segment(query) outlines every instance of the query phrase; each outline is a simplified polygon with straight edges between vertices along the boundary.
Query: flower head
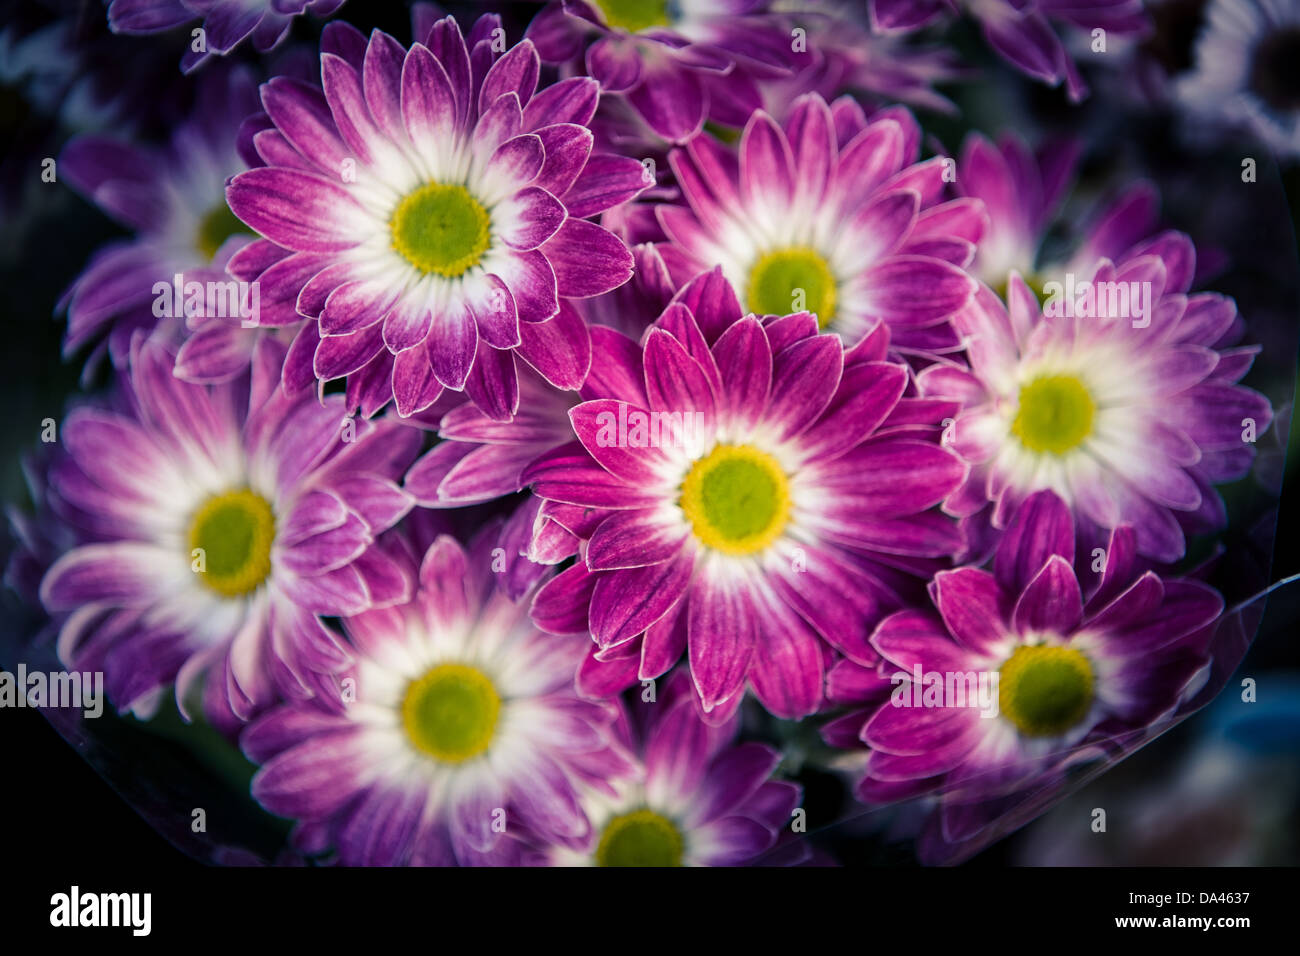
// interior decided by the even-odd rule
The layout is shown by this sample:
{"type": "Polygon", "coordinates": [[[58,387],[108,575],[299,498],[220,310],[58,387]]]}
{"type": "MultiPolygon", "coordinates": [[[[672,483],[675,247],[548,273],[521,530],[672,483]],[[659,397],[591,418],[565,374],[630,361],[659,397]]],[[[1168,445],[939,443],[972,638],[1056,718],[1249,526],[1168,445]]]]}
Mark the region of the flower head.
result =
{"type": "Polygon", "coordinates": [[[1223,348],[1239,330],[1234,302],[1212,293],[1188,295],[1196,253],[1186,236],[1168,232],[1141,245],[1115,263],[1102,259],[1090,279],[1056,286],[1042,311],[1032,291],[1013,273],[1006,308],[986,286],[953,323],[968,340],[969,369],[935,363],[917,376],[921,394],[963,402],[945,441],[972,466],[966,481],[944,507],[960,517],[975,515],[991,500],[993,527],[1004,528],[1021,501],[1035,490],[1052,489],[1071,505],[1086,533],[1097,538],[1124,523],[1136,529],[1138,551],[1158,561],[1174,561],[1185,553],[1185,532],[1217,529],[1227,521],[1223,503],[1213,485],[1244,476],[1253,461],[1254,440],[1272,422],[1271,406],[1263,396],[1238,384],[1259,348],[1223,348]]]}
{"type": "Polygon", "coordinates": [[[135,331],[155,332],[172,345],[179,345],[178,373],[191,381],[227,381],[247,368],[258,336],[241,327],[241,315],[206,315],[203,308],[175,310],[171,290],[177,274],[183,283],[229,283],[226,267],[234,254],[252,240],[251,231],[232,214],[224,195],[226,179],[244,168],[236,146],[241,122],[257,108],[253,75],[243,67],[213,71],[200,81],[195,106],[165,148],[146,148],[98,134],[76,137],[66,145],[58,166],[72,186],[116,220],[134,230],[134,237],[102,247],[68,290],[61,305],[69,314],[63,350],[68,354],[103,336],[100,348],[107,350],[116,369],[125,367],[135,331]],[[197,331],[189,342],[184,334],[185,325],[197,331]]]}
{"type": "MultiPolygon", "coordinates": [[[[452,17],[435,23],[425,42],[407,49],[379,31],[366,42],[332,42],[322,56],[323,92],[280,77],[263,86],[262,99],[272,127],[254,135],[254,146],[268,165],[237,176],[227,190],[232,210],[264,236],[293,253],[260,274],[267,296],[295,302],[298,312],[314,320],[285,372],[292,381],[347,377],[356,402],[369,412],[391,398],[403,417],[425,410],[447,389],[462,390],[494,418],[507,421],[518,406],[516,355],[561,387],[575,388],[573,355],[585,344],[585,331],[550,325],[564,299],[598,295],[627,281],[633,261],[623,242],[586,218],[633,196],[646,186],[644,167],[631,158],[592,155],[588,123],[596,107],[597,89],[593,80],[572,77],[538,93],[539,59],[530,41],[500,52],[493,17],[484,17],[464,36],[452,17]]],[[[264,255],[256,243],[248,257],[264,255]]]]}
{"type": "Polygon", "coordinates": [[[572,682],[584,642],[541,634],[528,621],[527,604],[517,605],[497,589],[491,569],[491,535],[470,551],[443,534],[420,556],[403,543],[412,572],[418,564],[418,585],[410,602],[346,617],[343,624],[356,653],[356,664],[343,675],[347,705],[333,713],[312,702],[284,705],[249,726],[240,741],[249,758],[263,765],[252,782],[253,796],[269,811],[299,821],[295,840],[304,852],[320,853],[332,847],[344,865],[466,865],[518,863],[522,846],[515,836],[525,830],[534,840],[579,845],[590,836],[590,825],[577,796],[579,772],[612,777],[627,772],[628,760],[609,748],[613,706],[578,699],[572,682]]]}
{"type": "Polygon", "coordinates": [[[1195,45],[1195,69],[1174,81],[1175,94],[1201,126],[1207,122],[1220,128],[1244,124],[1264,143],[1282,156],[1293,157],[1300,153],[1300,85],[1294,75],[1295,56],[1300,55],[1300,9],[1285,0],[1216,0],[1208,4],[1205,26],[1195,45]]]}
{"type": "Polygon", "coordinates": [[[902,569],[916,569],[956,548],[956,528],[932,507],[958,486],[965,469],[935,442],[933,426],[944,407],[902,399],[908,376],[905,367],[884,361],[888,335],[883,328],[848,353],[806,313],[764,320],[742,317],[731,289],[716,269],[685,288],[637,348],[630,342],[603,367],[603,392],[569,411],[577,441],[537,460],[523,474],[538,497],[573,509],[553,516],[586,542],[583,559],[546,585],[533,604],[539,626],[562,634],[590,629],[600,661],[611,662],[622,681],[658,677],[687,652],[696,689],[711,720],[722,720],[737,707],[747,682],[770,712],[789,718],[813,713],[820,703],[824,653],[833,645],[852,655],[863,652],[865,629],[896,601],[902,569]]]}
{"type": "MultiPolygon", "coordinates": [[[[929,589],[933,607],[900,611],[881,622],[870,639],[882,660],[874,669],[843,660],[831,671],[827,692],[835,702],[868,704],[828,726],[827,738],[843,746],[852,730],[871,749],[857,793],[869,803],[926,793],[939,793],[946,838],[956,842],[987,823],[995,803],[980,803],[1057,780],[1071,763],[1129,744],[1173,714],[1204,677],[1212,626],[1224,608],[1218,593],[1202,583],[1139,572],[1134,532],[1125,526],[1110,536],[1101,573],[1075,570],[1075,529],[1068,507],[1049,490],[1028,497],[999,545],[992,571],[969,567],[937,573],[929,589]]],[[[1093,559],[1085,553],[1080,566],[1088,569],[1093,559]]]]}
{"type": "Polygon", "coordinates": [[[945,319],[967,302],[976,284],[960,269],[972,258],[981,227],[978,201],[937,202],[944,187],[942,158],[916,164],[920,132],[910,114],[898,108],[867,120],[849,97],[828,106],[820,96],[801,97],[783,126],[759,111],[747,123],[736,155],[704,135],[673,154],[672,162],[686,205],[660,205],[655,209],[670,240],[660,251],[671,272],[680,282],[719,263],[748,311],[761,315],[809,310],[825,330],[837,332],[851,345],[883,322],[890,327],[892,344],[900,350],[930,350],[956,346],[945,319]]]}
{"type": "Polygon", "coordinates": [[[769,746],[755,742],[737,743],[738,714],[717,727],[702,722],[683,672],[678,671],[664,683],[654,702],[645,705],[642,720],[631,720],[626,712],[617,726],[619,743],[635,757],[630,772],[602,787],[588,786],[582,792],[582,803],[592,826],[589,837],[577,845],[556,844],[543,852],[544,859],[551,864],[619,867],[743,865],[772,848],[802,796],[799,785],[773,778],[782,755],[769,746]]]}
{"type": "Polygon", "coordinates": [[[51,471],[52,506],[79,532],[79,544],[56,560],[42,581],[41,598],[50,612],[70,612],[59,638],[60,657],[75,669],[104,670],[109,697],[120,709],[152,714],[166,685],[175,681],[178,707],[188,714],[189,694],[205,675],[209,713],[246,719],[281,695],[300,700],[329,686],[327,676],[348,664],[348,653],[321,619],[407,599],[411,583],[393,561],[372,547],[375,537],[403,517],[412,501],[393,481],[413,459],[420,435],[391,421],[360,422],[347,417],[341,396],[288,398],[278,386],[283,348],[268,340],[260,342],[250,377],[211,387],[184,383],[172,375],[174,356],[160,345],[137,339],[120,400],[113,408],[78,407],[62,427],[68,454],[51,471]]]}

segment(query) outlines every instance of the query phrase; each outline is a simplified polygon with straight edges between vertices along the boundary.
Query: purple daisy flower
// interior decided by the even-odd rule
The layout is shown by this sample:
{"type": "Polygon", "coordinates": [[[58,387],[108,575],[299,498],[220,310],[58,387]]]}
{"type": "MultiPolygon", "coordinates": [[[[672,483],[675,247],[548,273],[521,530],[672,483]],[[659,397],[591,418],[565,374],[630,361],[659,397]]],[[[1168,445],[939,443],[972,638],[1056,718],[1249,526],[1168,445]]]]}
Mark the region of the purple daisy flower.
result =
{"type": "Polygon", "coordinates": [[[921,130],[902,107],[885,111],[868,121],[857,104],[846,96],[829,107],[819,95],[800,97],[783,127],[762,111],[753,114],[746,126],[736,155],[708,136],[700,136],[672,155],[672,165],[687,205],[655,206],[662,227],[672,241],[660,249],[671,273],[681,282],[718,264],[751,313],[779,315],[805,310],[816,315],[821,328],[838,333],[851,345],[883,322],[890,327],[892,345],[901,351],[955,348],[958,342],[944,321],[968,302],[976,283],[961,270],[973,256],[982,220],[978,200],[938,201],[944,188],[943,158],[917,163],[921,130]]]}
{"type": "MultiPolygon", "coordinates": [[[[273,127],[256,133],[253,144],[268,165],[236,176],[226,192],[232,209],[269,240],[294,252],[260,274],[264,297],[295,302],[299,312],[312,319],[289,357],[286,380],[358,376],[365,407],[376,408],[391,397],[404,418],[428,408],[445,389],[461,390],[496,420],[508,420],[518,407],[516,354],[559,387],[574,388],[575,355],[585,349],[585,331],[565,323],[552,325],[563,299],[600,295],[628,280],[632,256],[620,239],[587,219],[638,194],[647,184],[644,167],[631,158],[594,155],[588,123],[597,105],[598,87],[590,78],[571,78],[535,94],[541,65],[528,40],[501,54],[494,34],[500,18],[479,19],[465,40],[454,18],[445,18],[409,50],[378,30],[367,43],[351,28],[331,32],[321,60],[324,92],[280,78],[262,88],[262,101],[273,127]]],[[[248,257],[264,255],[255,243],[248,257]]]]}
{"type": "Polygon", "coordinates": [[[68,290],[59,306],[69,314],[63,352],[69,354],[108,332],[87,367],[93,367],[100,350],[107,350],[116,369],[125,367],[135,331],[155,332],[171,345],[179,345],[178,374],[190,381],[215,382],[228,380],[247,368],[258,336],[242,327],[239,315],[204,315],[204,309],[185,309],[185,316],[172,307],[174,277],[180,274],[183,283],[229,283],[226,265],[253,237],[227,206],[224,192],[227,179],[245,167],[236,145],[241,122],[258,108],[254,80],[249,70],[238,66],[203,77],[193,110],[164,149],[145,148],[102,135],[79,136],[69,142],[59,159],[59,168],[70,184],[112,218],[135,231],[135,237],[103,246],[68,290]],[[197,332],[185,342],[185,325],[197,332]],[[158,282],[168,289],[160,300],[158,282]]]}
{"type": "MultiPolygon", "coordinates": [[[[1060,782],[1069,766],[1129,747],[1168,719],[1205,680],[1209,658],[1206,649],[1224,604],[1218,593],[1200,582],[1140,573],[1133,529],[1120,528],[1110,537],[1101,573],[1075,572],[1075,530],[1068,506],[1048,490],[1028,497],[999,545],[992,572],[971,566],[938,573],[929,587],[933,608],[903,610],[883,620],[870,638],[882,661],[871,669],[847,660],[837,663],[828,678],[828,696],[837,703],[868,705],[828,724],[822,735],[835,746],[866,745],[871,748],[857,792],[863,802],[879,803],[937,792],[945,840],[956,843],[988,825],[1001,797],[1060,782]]],[[[1096,560],[1084,552],[1080,567],[1096,560]]]]}
{"type": "Polygon", "coordinates": [[[581,63],[605,93],[621,94],[657,135],[671,142],[685,142],[701,130],[706,117],[737,124],[762,104],[757,79],[788,74],[795,65],[789,18],[772,13],[767,0],[558,0],[547,5],[530,24],[528,34],[545,61],[560,64],[581,63]]]}
{"type": "MultiPolygon", "coordinates": [[[[1073,181],[1080,145],[1072,140],[1054,141],[1033,152],[1014,134],[1003,134],[995,144],[976,132],[965,139],[958,163],[957,188],[961,194],[981,200],[987,219],[970,272],[1004,296],[1010,272],[1017,271],[1023,276],[1036,276],[1040,247],[1073,181]]],[[[1141,237],[1133,236],[1124,248],[1141,237]]],[[[1118,248],[1102,255],[1121,252],[1118,248]]]]}
{"type": "Polygon", "coordinates": [[[554,844],[543,856],[550,865],[628,867],[665,866],[733,866],[746,864],[773,848],[802,797],[799,785],[772,778],[782,756],[771,747],[757,742],[735,743],[740,723],[737,715],[714,727],[701,720],[685,674],[679,670],[664,683],[655,701],[638,708],[646,716],[638,722],[624,717],[617,726],[619,744],[637,756],[632,772],[602,788],[588,787],[582,792],[582,805],[591,824],[590,836],[579,844],[554,844]]]}
{"type": "Polygon", "coordinates": [[[205,675],[208,713],[246,719],[281,695],[297,700],[333,686],[326,676],[348,665],[348,653],[320,618],[408,600],[411,582],[396,563],[372,547],[375,537],[401,519],[413,502],[394,482],[418,450],[421,434],[392,420],[352,421],[340,396],[290,398],[278,387],[284,348],[267,339],[260,343],[249,378],[211,387],[184,383],[172,375],[174,356],[157,343],[137,340],[119,401],[113,408],[79,407],[69,414],[61,437],[69,455],[51,469],[52,507],[80,532],[80,543],[53,563],[41,585],[41,599],[50,612],[71,612],[59,637],[59,656],[72,668],[104,671],[107,692],[118,707],[147,717],[160,702],[164,686],[173,681],[181,713],[188,713],[189,693],[205,675]]]}
{"type": "Polygon", "coordinates": [[[873,28],[886,33],[911,32],[930,24],[942,14],[964,10],[981,23],[985,39],[998,55],[1023,73],[1050,86],[1057,86],[1064,82],[1070,101],[1077,103],[1087,96],[1088,91],[1071,56],[1053,26],[1052,21],[1061,21],[1071,28],[1089,34],[1098,29],[1117,36],[1137,35],[1145,32],[1149,25],[1141,0],[968,0],[960,4],[955,0],[867,0],[873,28]]]}
{"type": "Polygon", "coordinates": [[[581,845],[592,831],[577,794],[581,776],[616,777],[628,771],[628,760],[610,747],[614,705],[578,699],[573,689],[574,672],[585,650],[584,641],[544,635],[529,623],[526,604],[516,604],[498,589],[491,571],[493,538],[485,534],[472,552],[444,534],[421,557],[403,543],[412,572],[418,566],[418,587],[408,603],[346,617],[342,623],[356,651],[356,663],[343,677],[344,706],[329,711],[312,702],[286,704],[250,725],[240,740],[247,757],[263,765],[252,781],[253,796],[270,812],[300,821],[293,838],[301,851],[317,855],[333,847],[344,865],[518,864],[523,844],[515,837],[526,831],[534,840],[581,845]]]}
{"type": "Polygon", "coordinates": [[[1217,529],[1226,523],[1225,505],[1213,485],[1245,476],[1254,458],[1254,442],[1271,424],[1272,411],[1267,398],[1237,383],[1248,370],[1259,347],[1224,348],[1240,334],[1234,301],[1212,293],[1188,295],[1196,254],[1188,237],[1171,231],[1140,245],[1114,264],[1103,258],[1092,277],[1074,289],[1058,285],[1043,308],[1019,275],[1012,274],[1007,308],[986,286],[952,324],[967,338],[969,369],[941,362],[922,371],[916,380],[922,395],[962,402],[944,441],[972,466],[964,484],[945,504],[945,510],[962,517],[987,517],[995,528],[1004,528],[1021,501],[1034,491],[1051,488],[1073,507],[1086,535],[1099,538],[1123,523],[1134,527],[1140,553],[1170,563],[1185,554],[1185,533],[1217,529]]]}
{"type": "Polygon", "coordinates": [[[1152,184],[1138,181],[1104,202],[1088,202],[1094,208],[1070,240],[1068,255],[1047,259],[1044,255],[1044,239],[1057,222],[1076,175],[1081,145],[1076,139],[1052,140],[1033,151],[1013,133],[1000,136],[996,144],[976,132],[965,139],[958,164],[956,189],[963,195],[981,201],[987,218],[970,271],[1005,298],[1010,273],[1017,272],[1040,294],[1045,282],[1062,278],[1066,272],[1090,272],[1102,257],[1116,260],[1156,231],[1160,196],[1152,184]]]}
{"type": "Polygon", "coordinates": [[[865,652],[865,629],[896,603],[901,569],[929,568],[959,544],[956,525],[932,508],[961,482],[965,468],[937,444],[933,426],[947,407],[901,399],[909,377],[905,367],[884,361],[888,335],[883,327],[846,354],[837,336],[819,333],[812,315],[744,319],[730,286],[716,269],[687,287],[638,347],[630,341],[602,367],[602,397],[582,402],[569,412],[578,440],[539,460],[523,473],[539,498],[569,508],[558,520],[586,543],[583,558],[540,590],[532,610],[538,625],[557,634],[590,630],[600,662],[611,662],[613,672],[596,680],[579,675],[584,687],[610,690],[664,673],[687,651],[694,684],[710,720],[722,721],[738,706],[747,681],[770,712],[788,718],[814,713],[820,704],[824,657],[833,646],[854,657],[865,652]]]}
{"type": "Polygon", "coordinates": [[[294,18],[307,13],[320,17],[332,16],[345,0],[112,0],[108,5],[108,22],[114,33],[141,35],[166,31],[202,18],[202,44],[195,38],[182,58],[181,69],[188,74],[214,56],[225,56],[247,38],[258,52],[265,53],[279,45],[288,34],[294,18]]]}

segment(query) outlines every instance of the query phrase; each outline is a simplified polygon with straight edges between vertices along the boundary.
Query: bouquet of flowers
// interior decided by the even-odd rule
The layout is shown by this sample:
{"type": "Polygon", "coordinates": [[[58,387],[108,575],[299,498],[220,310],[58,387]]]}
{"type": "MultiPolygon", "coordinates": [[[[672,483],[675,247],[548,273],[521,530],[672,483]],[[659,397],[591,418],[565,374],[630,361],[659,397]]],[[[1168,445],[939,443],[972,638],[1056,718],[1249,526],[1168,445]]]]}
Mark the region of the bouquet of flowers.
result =
{"type": "Polygon", "coordinates": [[[12,683],[176,844],[204,860],[396,865],[779,865],[835,863],[846,840],[897,849],[926,863],[959,863],[1016,830],[1221,694],[1243,660],[1263,613],[1295,367],[1294,250],[1280,186],[1300,123],[1293,65],[1300,7],[1278,0],[1215,1],[1192,31],[1156,0],[617,0],[391,5],[325,0],[113,0],[93,24],[36,4],[4,28],[2,80],[25,94],[42,134],[15,141],[25,189],[4,199],[16,245],[51,221],[95,223],[56,259],[58,333],[78,383],[41,401],[20,435],[30,497],[11,491],[7,663],[27,676],[12,683]],[[191,762],[178,773],[152,750],[164,736],[191,762]],[[61,696],[103,697],[102,716],[61,696]]]}

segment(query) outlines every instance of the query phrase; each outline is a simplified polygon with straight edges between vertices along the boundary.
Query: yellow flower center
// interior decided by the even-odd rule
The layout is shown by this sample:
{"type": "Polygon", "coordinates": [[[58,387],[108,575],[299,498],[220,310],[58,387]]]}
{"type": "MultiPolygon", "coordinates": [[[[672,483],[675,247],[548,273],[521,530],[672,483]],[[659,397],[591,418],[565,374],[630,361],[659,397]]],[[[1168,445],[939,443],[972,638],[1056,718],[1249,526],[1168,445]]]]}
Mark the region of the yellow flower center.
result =
{"type": "Polygon", "coordinates": [[[206,586],[219,594],[232,597],[247,594],[261,585],[271,571],[271,551],[276,529],[273,511],[265,499],[247,488],[211,497],[198,509],[191,523],[189,538],[192,566],[206,586]]]}
{"type": "Polygon", "coordinates": [[[402,706],[402,720],[409,739],[419,750],[445,763],[460,763],[482,754],[492,742],[498,722],[501,699],[491,679],[475,668],[459,664],[441,664],[409,684],[402,706]]]}
{"type": "Polygon", "coordinates": [[[480,262],[491,241],[489,212],[463,186],[427,183],[404,197],[395,210],[389,222],[393,248],[419,271],[451,278],[461,276],[480,262]]]}
{"type": "Polygon", "coordinates": [[[826,261],[819,253],[807,248],[796,247],[765,253],[750,270],[746,294],[748,308],[752,313],[783,315],[806,310],[816,315],[820,329],[826,329],[835,320],[837,300],[837,284],[826,261]]]}
{"type": "Polygon", "coordinates": [[[685,478],[679,503],[691,523],[696,538],[705,545],[729,554],[744,555],[763,550],[779,537],[788,522],[791,506],[787,476],[772,456],[748,445],[718,445],[709,454],[695,463],[685,478]]]}
{"type": "Polygon", "coordinates": [[[1020,646],[1001,667],[999,673],[999,707],[1001,715],[1007,718],[1026,736],[1037,737],[1058,736],[1076,725],[1087,715],[1094,697],[1094,676],[1092,666],[1084,654],[1074,648],[1044,645],[1020,646]]]}
{"type": "Polygon", "coordinates": [[[669,26],[672,21],[669,10],[669,0],[593,0],[594,5],[600,10],[606,23],[611,27],[633,33],[655,27],[669,26]]]}
{"type": "Polygon", "coordinates": [[[1021,387],[1018,399],[1018,410],[1010,429],[1028,450],[1061,455],[1079,446],[1092,432],[1096,407],[1090,391],[1077,377],[1070,375],[1051,375],[1040,377],[1021,387]]]}
{"type": "Polygon", "coordinates": [[[683,839],[676,825],[666,818],[648,809],[641,809],[612,818],[604,828],[595,855],[596,865],[603,867],[680,867],[683,853],[683,839]]]}

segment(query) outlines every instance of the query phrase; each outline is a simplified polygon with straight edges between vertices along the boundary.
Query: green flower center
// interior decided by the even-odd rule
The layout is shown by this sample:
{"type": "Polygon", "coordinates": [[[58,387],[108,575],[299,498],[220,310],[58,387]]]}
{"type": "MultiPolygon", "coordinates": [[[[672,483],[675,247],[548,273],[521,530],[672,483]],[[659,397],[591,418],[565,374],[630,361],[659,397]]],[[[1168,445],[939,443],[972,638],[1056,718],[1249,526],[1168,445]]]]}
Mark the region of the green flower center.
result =
{"type": "Polygon", "coordinates": [[[669,0],[593,0],[594,5],[601,11],[608,26],[634,33],[650,28],[669,26],[672,22],[669,12],[669,0]]]}
{"type": "Polygon", "coordinates": [[[1088,659],[1075,648],[1041,645],[1019,647],[1002,666],[999,673],[999,712],[1027,736],[1040,737],[1058,736],[1073,727],[1087,715],[1093,700],[1094,674],[1088,659]]]}
{"type": "Polygon", "coordinates": [[[393,248],[418,270],[448,277],[459,277],[479,263],[491,240],[489,213],[463,186],[428,183],[404,197],[395,210],[389,222],[393,248]]]}
{"type": "Polygon", "coordinates": [[[444,664],[437,666],[409,685],[402,706],[402,720],[409,738],[418,749],[442,762],[459,763],[480,755],[490,746],[498,723],[501,699],[491,680],[477,669],[459,664],[444,664]]]}
{"type": "Polygon", "coordinates": [[[1020,388],[1017,413],[1011,425],[1011,430],[1028,450],[1061,455],[1077,447],[1091,434],[1096,408],[1090,392],[1077,377],[1069,375],[1051,375],[1038,378],[1020,388]]]}
{"type": "Polygon", "coordinates": [[[208,212],[200,222],[196,244],[201,253],[208,259],[213,259],[223,244],[229,237],[238,233],[253,234],[250,228],[238,219],[223,200],[220,204],[208,212]]]}
{"type": "Polygon", "coordinates": [[[683,482],[680,505],[691,523],[696,537],[706,545],[726,553],[740,555],[754,553],[770,545],[781,533],[789,518],[790,506],[788,480],[776,460],[766,453],[747,445],[717,445],[711,453],[694,464],[683,482]]]}
{"type": "Polygon", "coordinates": [[[784,315],[799,311],[807,311],[817,315],[819,328],[827,328],[835,318],[837,299],[837,285],[825,259],[815,251],[805,248],[792,248],[765,253],[750,271],[746,295],[749,311],[758,314],[784,315]]]}
{"type": "Polygon", "coordinates": [[[270,505],[264,498],[246,488],[210,498],[199,508],[191,524],[189,541],[194,568],[209,588],[225,596],[245,595],[259,587],[271,571],[271,550],[275,535],[275,519],[270,505]]]}
{"type": "Polygon", "coordinates": [[[680,867],[683,853],[683,839],[677,827],[666,818],[648,809],[641,809],[612,818],[605,827],[595,853],[596,865],[603,867],[680,867]]]}

